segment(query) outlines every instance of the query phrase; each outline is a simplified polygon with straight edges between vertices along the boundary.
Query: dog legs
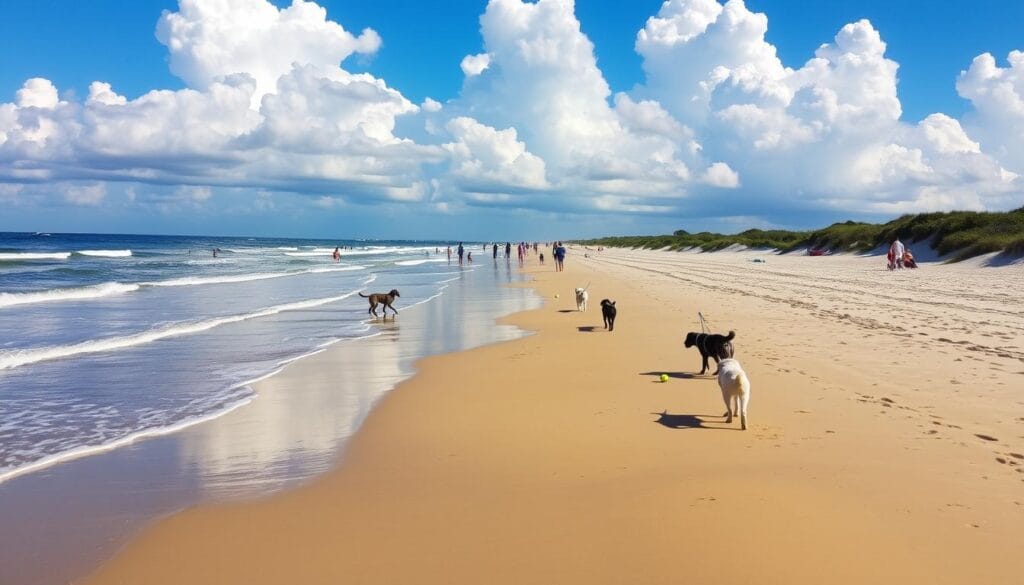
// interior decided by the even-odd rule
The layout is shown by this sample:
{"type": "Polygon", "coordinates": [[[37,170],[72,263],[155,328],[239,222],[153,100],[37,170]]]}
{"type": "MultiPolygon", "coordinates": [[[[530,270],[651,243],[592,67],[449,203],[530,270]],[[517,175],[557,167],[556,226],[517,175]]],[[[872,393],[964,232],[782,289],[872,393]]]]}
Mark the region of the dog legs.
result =
{"type": "Polygon", "coordinates": [[[741,396],[736,398],[739,403],[739,407],[741,422],[741,430],[747,430],[747,407],[749,400],[749,393],[746,393],[741,396]]]}

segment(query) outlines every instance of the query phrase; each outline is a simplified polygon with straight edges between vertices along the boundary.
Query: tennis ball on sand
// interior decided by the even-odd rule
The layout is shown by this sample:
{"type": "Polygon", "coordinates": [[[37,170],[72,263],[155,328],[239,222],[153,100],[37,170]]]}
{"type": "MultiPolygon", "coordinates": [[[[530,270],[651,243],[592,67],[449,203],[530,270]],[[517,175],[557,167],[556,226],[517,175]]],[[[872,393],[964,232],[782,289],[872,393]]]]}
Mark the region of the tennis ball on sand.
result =
{"type": "Polygon", "coordinates": [[[559,297],[559,294],[555,294],[554,297],[556,299],[560,298],[559,297]]]}
{"type": "Polygon", "coordinates": [[[661,374],[660,379],[661,382],[664,383],[668,381],[670,379],[669,378],[668,374],[661,374]]]}

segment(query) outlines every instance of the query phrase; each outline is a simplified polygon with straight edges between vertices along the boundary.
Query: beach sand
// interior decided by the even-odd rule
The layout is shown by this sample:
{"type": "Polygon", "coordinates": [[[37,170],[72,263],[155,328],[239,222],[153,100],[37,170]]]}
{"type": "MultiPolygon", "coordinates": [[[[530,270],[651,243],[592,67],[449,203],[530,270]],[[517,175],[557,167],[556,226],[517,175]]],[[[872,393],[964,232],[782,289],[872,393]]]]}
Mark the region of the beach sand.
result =
{"type": "MultiPolygon", "coordinates": [[[[194,508],[157,522],[88,579],[87,583],[778,583],[1021,583],[1024,576],[1024,310],[1018,296],[1024,285],[1020,267],[926,266],[916,271],[886,272],[883,259],[842,256],[813,258],[726,252],[714,254],[606,251],[585,260],[580,249],[571,251],[564,274],[533,264],[527,269],[546,305],[503,320],[537,333],[526,338],[418,361],[416,375],[381,400],[351,442],[337,468],[308,485],[256,501],[194,508]],[[723,422],[721,397],[713,377],[698,376],[699,354],[681,345],[686,331],[698,330],[698,310],[717,332],[736,331],[737,356],[751,379],[750,431],[723,422]],[[602,331],[599,299],[616,299],[619,313],[614,333],[602,331]],[[589,312],[576,313],[571,288],[591,283],[589,312]]],[[[266,381],[281,387],[328,383],[329,350],[266,381]]]]}

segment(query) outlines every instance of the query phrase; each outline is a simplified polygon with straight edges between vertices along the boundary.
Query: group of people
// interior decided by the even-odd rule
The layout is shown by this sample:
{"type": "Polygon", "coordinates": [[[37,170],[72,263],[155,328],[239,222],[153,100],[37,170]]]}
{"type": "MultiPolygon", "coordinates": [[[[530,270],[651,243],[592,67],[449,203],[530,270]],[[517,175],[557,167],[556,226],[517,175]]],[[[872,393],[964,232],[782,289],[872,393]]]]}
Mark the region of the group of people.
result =
{"type": "MultiPolygon", "coordinates": [[[[545,257],[538,243],[519,242],[516,246],[516,253],[520,267],[524,265],[528,254],[532,250],[539,258],[540,263],[544,265],[545,257]]],[[[564,270],[564,261],[566,254],[566,249],[562,242],[556,242],[551,244],[552,255],[555,261],[555,267],[558,272],[564,270]]],[[[462,266],[464,262],[473,263],[472,252],[467,249],[463,242],[459,242],[455,249],[458,265],[462,266]]],[[[482,244],[482,250],[486,251],[490,245],[493,259],[497,261],[501,246],[497,243],[482,244]]],[[[507,241],[504,245],[504,258],[511,259],[512,254],[512,243],[507,241]]],[[[448,246],[446,252],[449,264],[452,260],[453,252],[452,246],[448,246]]],[[[439,252],[439,248],[434,251],[439,252]]]]}
{"type": "Polygon", "coordinates": [[[917,264],[911,251],[897,238],[890,245],[887,255],[887,269],[894,270],[905,268],[917,268],[917,264]]]}

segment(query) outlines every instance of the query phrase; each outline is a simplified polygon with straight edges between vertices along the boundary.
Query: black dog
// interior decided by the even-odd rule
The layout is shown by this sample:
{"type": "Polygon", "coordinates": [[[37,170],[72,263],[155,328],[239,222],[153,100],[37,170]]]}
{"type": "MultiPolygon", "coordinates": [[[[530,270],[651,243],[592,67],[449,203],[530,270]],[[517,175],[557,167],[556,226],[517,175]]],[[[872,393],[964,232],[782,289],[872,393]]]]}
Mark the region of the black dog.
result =
{"type": "Polygon", "coordinates": [[[734,331],[731,331],[726,335],[691,332],[687,334],[684,345],[688,348],[696,345],[701,353],[702,359],[702,368],[699,375],[704,375],[709,365],[708,361],[709,357],[713,358],[716,363],[716,370],[712,375],[718,375],[718,364],[721,359],[726,359],[733,358],[734,354],[734,348],[731,342],[735,335],[734,331]]]}
{"type": "Polygon", "coordinates": [[[379,304],[383,304],[383,314],[386,318],[387,310],[389,307],[397,316],[398,312],[392,305],[396,297],[400,297],[398,289],[393,289],[388,293],[376,293],[365,296],[361,291],[359,295],[364,298],[368,298],[370,307],[368,312],[377,317],[376,309],[379,304]]]}
{"type": "Polygon", "coordinates": [[[614,323],[617,312],[615,305],[615,301],[611,301],[607,299],[603,299],[600,304],[601,306],[604,324],[606,329],[610,331],[614,331],[614,323]]]}

